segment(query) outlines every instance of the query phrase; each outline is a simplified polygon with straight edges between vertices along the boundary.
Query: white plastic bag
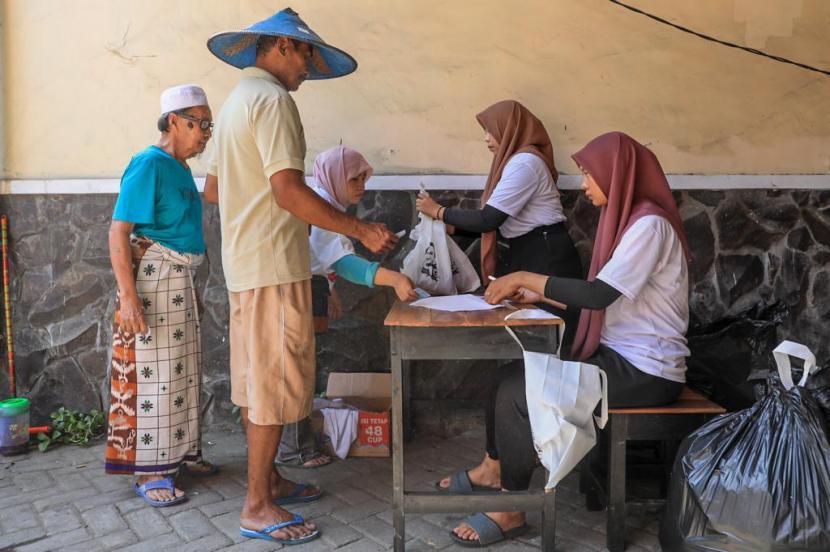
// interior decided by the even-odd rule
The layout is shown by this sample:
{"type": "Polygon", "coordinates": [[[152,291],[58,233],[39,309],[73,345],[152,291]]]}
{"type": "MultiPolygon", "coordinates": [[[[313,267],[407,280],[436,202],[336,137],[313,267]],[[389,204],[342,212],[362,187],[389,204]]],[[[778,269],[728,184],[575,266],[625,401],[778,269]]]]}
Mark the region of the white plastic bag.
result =
{"type": "Polygon", "coordinates": [[[480,287],[481,283],[478,275],[470,260],[465,253],[455,242],[452,238],[447,235],[446,240],[449,252],[454,283],[458,293],[469,293],[474,291],[480,287]]]}
{"type": "Polygon", "coordinates": [[[421,288],[433,295],[452,295],[456,293],[456,287],[453,277],[445,227],[444,223],[424,215],[420,214],[420,222],[410,233],[410,239],[417,241],[415,247],[404,259],[401,271],[411,279],[415,287],[421,288]]]}
{"type": "MultiPolygon", "coordinates": [[[[593,365],[580,362],[563,361],[556,355],[523,351],[526,385],[526,396],[534,446],[541,462],[549,473],[545,489],[554,488],[566,476],[596,444],[595,420],[601,429],[607,423],[607,380],[604,371],[593,365]],[[595,417],[593,413],[596,406],[602,400],[601,416],[595,417]]],[[[507,332],[522,346],[512,329],[506,325],[507,332]]],[[[515,315],[520,319],[522,310],[507,316],[506,320],[515,315]]]]}

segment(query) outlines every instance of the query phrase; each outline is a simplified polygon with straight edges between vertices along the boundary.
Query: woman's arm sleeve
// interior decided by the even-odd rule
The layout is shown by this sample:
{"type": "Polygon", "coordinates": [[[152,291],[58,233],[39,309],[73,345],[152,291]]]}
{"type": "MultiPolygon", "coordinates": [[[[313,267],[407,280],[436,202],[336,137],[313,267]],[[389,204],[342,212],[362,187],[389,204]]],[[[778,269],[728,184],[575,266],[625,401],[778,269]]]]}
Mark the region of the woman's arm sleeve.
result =
{"type": "Polygon", "coordinates": [[[509,215],[489,205],[485,205],[483,209],[470,209],[446,208],[443,214],[443,218],[444,222],[452,225],[465,232],[478,234],[485,233],[497,230],[506,220],[509,215]]]}
{"type": "Polygon", "coordinates": [[[351,282],[369,287],[374,287],[374,279],[380,263],[369,261],[356,255],[346,255],[330,266],[337,275],[351,282]]]}
{"type": "Polygon", "coordinates": [[[598,278],[591,282],[579,279],[550,276],[545,286],[545,297],[572,307],[583,308],[593,310],[602,310],[608,307],[620,296],[621,292],[598,278]]]}

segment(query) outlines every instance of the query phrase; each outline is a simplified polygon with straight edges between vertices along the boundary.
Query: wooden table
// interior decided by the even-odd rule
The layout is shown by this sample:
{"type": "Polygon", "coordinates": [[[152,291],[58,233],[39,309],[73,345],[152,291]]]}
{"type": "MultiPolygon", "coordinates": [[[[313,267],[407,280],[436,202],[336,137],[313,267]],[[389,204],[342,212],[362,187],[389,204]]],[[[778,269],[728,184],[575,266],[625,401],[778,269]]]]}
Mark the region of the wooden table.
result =
{"type": "Polygon", "coordinates": [[[390,330],[392,389],[393,506],[394,518],[394,551],[401,552],[405,549],[405,513],[444,513],[490,511],[519,511],[542,510],[542,550],[553,552],[555,536],[555,493],[542,491],[498,492],[471,495],[443,492],[406,492],[404,486],[404,420],[408,419],[410,390],[407,360],[480,359],[522,359],[522,350],[504,329],[504,325],[517,326],[534,326],[534,332],[542,331],[546,351],[556,351],[560,338],[559,331],[563,323],[560,319],[511,320],[505,321],[505,316],[518,309],[531,307],[507,307],[486,311],[452,313],[410,306],[406,303],[396,302],[385,319],[385,324],[390,330]]]}

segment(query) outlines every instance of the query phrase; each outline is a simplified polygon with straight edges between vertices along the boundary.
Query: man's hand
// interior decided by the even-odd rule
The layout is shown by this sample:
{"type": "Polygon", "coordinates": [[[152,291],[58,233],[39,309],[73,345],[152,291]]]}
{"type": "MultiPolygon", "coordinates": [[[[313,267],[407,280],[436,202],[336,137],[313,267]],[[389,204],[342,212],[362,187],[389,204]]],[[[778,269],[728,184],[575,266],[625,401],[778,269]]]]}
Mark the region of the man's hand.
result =
{"type": "Polygon", "coordinates": [[[139,297],[135,294],[125,294],[120,296],[120,309],[119,311],[120,325],[125,332],[135,334],[144,334],[148,333],[148,327],[144,319],[142,305],[139,297]]]}
{"type": "Polygon", "coordinates": [[[367,223],[363,222],[361,225],[361,231],[358,240],[373,253],[382,253],[387,252],[393,249],[399,239],[396,235],[389,230],[383,223],[367,223]]]}

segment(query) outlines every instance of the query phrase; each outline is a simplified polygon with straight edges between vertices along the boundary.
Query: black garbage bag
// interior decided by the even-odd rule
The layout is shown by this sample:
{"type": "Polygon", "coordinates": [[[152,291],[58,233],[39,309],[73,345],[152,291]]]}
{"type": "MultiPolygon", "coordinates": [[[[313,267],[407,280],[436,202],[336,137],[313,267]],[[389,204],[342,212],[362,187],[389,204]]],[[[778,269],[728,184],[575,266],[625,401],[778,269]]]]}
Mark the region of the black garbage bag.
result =
{"type": "Polygon", "coordinates": [[[684,440],[675,461],[669,495],[660,530],[662,550],[692,552],[782,551],[823,552],[830,550],[830,444],[823,414],[814,394],[808,387],[795,386],[787,391],[776,373],[768,376],[768,394],[751,407],[736,413],[722,415],[703,426],[684,440]]]}
{"type": "Polygon", "coordinates": [[[752,406],[756,399],[753,380],[763,381],[774,364],[769,353],[778,342],[776,328],[790,315],[787,307],[782,301],[768,306],[760,304],[736,316],[725,318],[709,324],[691,326],[687,335],[690,356],[687,360],[687,385],[731,412],[752,406]]]}

